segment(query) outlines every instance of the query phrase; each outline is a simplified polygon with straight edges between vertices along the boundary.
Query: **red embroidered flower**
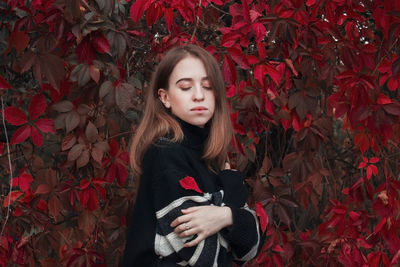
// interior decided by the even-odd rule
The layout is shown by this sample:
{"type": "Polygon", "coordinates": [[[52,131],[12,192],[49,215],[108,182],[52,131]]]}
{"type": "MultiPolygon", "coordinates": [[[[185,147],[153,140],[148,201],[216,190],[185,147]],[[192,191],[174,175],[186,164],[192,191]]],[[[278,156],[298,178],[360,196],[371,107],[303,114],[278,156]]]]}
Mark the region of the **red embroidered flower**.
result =
{"type": "Polygon", "coordinates": [[[203,193],[198,186],[194,178],[189,176],[186,176],[186,177],[180,180],[179,182],[182,187],[187,190],[193,190],[199,193],[203,193]]]}

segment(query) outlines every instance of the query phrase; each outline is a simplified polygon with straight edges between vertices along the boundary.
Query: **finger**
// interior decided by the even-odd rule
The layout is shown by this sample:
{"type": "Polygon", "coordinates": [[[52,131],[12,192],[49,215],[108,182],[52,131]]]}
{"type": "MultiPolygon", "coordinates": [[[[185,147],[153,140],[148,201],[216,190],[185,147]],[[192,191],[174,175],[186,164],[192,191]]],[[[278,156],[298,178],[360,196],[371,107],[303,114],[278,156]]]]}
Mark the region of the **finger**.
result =
{"type": "Polygon", "coordinates": [[[184,247],[192,247],[198,245],[204,238],[203,236],[199,234],[195,239],[191,241],[184,244],[184,247]]]}
{"type": "Polygon", "coordinates": [[[202,207],[189,207],[191,208],[183,209],[180,211],[184,214],[188,214],[196,211],[200,209],[202,207]]]}
{"type": "Polygon", "coordinates": [[[225,166],[224,169],[226,170],[227,169],[231,169],[231,167],[229,163],[227,162],[225,162],[225,166]]]}
{"type": "Polygon", "coordinates": [[[174,232],[178,235],[186,231],[190,230],[190,228],[188,224],[189,223],[183,223],[174,228],[174,232]]]}
{"type": "Polygon", "coordinates": [[[184,215],[177,217],[173,222],[172,221],[170,225],[171,227],[175,227],[180,224],[185,223],[190,220],[190,216],[186,215],[184,215]]]}
{"type": "Polygon", "coordinates": [[[181,238],[183,238],[195,235],[196,233],[197,235],[197,230],[193,228],[192,228],[188,230],[186,230],[186,229],[177,235],[181,238]]]}

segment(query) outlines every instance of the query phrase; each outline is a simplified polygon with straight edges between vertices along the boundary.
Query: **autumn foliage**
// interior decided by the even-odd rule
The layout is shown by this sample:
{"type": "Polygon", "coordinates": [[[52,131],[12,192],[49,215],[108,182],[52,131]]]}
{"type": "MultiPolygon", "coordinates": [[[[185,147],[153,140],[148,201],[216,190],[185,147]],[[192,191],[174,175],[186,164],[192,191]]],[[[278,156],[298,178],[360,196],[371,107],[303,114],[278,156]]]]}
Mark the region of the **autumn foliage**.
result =
{"type": "Polygon", "coordinates": [[[266,233],[266,241],[258,258],[246,266],[389,266],[399,264],[400,244],[400,2],[396,0],[235,0],[45,0],[2,0],[0,4],[0,85],[1,107],[0,156],[1,208],[0,266],[118,266],[124,248],[125,234],[136,190],[135,178],[130,176],[128,146],[144,106],[142,96],[151,74],[164,51],[175,45],[195,43],[209,50],[221,64],[235,132],[231,155],[232,164],[245,173],[252,190],[251,202],[266,233]]]}

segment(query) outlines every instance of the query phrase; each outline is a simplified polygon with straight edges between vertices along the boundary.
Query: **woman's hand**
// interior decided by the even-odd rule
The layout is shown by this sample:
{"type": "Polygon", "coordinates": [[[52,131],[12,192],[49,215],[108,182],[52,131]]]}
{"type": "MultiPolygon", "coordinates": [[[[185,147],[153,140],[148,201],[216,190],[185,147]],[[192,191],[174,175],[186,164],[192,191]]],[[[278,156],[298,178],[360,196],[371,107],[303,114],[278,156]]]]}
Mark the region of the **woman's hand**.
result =
{"type": "Polygon", "coordinates": [[[177,218],[171,223],[171,227],[175,227],[174,232],[181,238],[197,234],[197,236],[195,239],[187,243],[185,243],[185,247],[192,247],[197,245],[203,240],[208,237],[218,232],[225,227],[232,225],[232,213],[230,207],[223,207],[207,205],[208,206],[197,206],[182,210],[183,215],[177,218]]]}
{"type": "Polygon", "coordinates": [[[229,162],[225,162],[224,170],[228,170],[237,171],[236,169],[231,169],[231,166],[229,162]]]}

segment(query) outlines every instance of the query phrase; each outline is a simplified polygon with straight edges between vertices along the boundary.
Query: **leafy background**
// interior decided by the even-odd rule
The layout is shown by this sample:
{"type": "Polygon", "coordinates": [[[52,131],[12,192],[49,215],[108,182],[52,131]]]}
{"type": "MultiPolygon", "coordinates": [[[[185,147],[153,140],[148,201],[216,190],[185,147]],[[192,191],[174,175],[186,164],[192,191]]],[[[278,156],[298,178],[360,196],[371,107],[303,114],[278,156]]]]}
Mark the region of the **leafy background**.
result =
{"type": "Polygon", "coordinates": [[[119,266],[123,251],[126,231],[136,190],[135,180],[129,173],[129,142],[143,110],[142,96],[152,73],[163,52],[176,45],[194,43],[206,48],[221,63],[235,131],[231,155],[233,164],[245,173],[252,190],[251,200],[266,230],[267,240],[258,258],[246,266],[388,266],[398,264],[400,252],[400,181],[400,110],[399,97],[400,75],[400,2],[396,0],[285,0],[275,1],[239,0],[235,1],[219,0],[1,0],[0,5],[0,93],[1,99],[0,164],[1,204],[0,266],[119,266]]]}

